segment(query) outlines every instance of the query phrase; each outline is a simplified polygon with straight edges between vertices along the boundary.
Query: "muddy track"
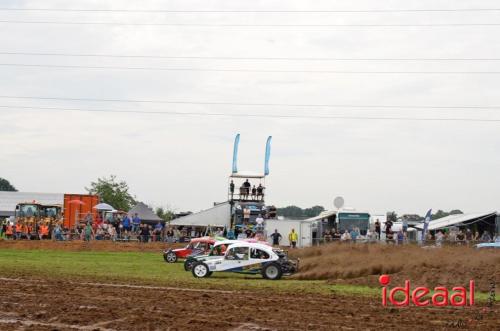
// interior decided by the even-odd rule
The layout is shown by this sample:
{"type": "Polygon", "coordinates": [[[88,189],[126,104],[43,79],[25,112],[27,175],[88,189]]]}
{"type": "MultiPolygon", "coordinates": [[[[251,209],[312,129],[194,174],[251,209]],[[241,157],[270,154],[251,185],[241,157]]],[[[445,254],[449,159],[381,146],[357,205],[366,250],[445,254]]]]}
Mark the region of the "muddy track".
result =
{"type": "Polygon", "coordinates": [[[455,329],[460,320],[466,329],[495,330],[499,327],[498,311],[483,312],[481,305],[464,309],[446,308],[442,309],[418,308],[394,309],[382,307],[377,299],[336,295],[287,294],[255,292],[195,290],[178,287],[140,286],[127,284],[91,283],[80,283],[69,280],[55,281],[48,279],[17,279],[3,278],[0,290],[0,330],[184,330],[193,329],[216,330],[328,330],[336,329],[349,330],[394,330],[403,328],[408,330],[455,329]]]}

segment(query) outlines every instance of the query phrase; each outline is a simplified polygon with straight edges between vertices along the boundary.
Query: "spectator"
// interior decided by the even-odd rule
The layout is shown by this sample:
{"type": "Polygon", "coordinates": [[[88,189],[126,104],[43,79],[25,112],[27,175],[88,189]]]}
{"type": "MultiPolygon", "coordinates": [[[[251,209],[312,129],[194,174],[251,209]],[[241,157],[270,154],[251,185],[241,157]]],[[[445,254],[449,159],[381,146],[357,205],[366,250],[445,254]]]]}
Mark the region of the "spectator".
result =
{"type": "Polygon", "coordinates": [[[246,180],[243,184],[243,185],[245,189],[246,200],[247,199],[248,199],[250,192],[251,185],[248,179],[246,179],[246,180]]]}
{"type": "Polygon", "coordinates": [[[127,235],[130,230],[131,230],[131,221],[128,215],[125,215],[122,221],[123,227],[123,235],[127,235]]]}
{"type": "Polygon", "coordinates": [[[252,200],[256,200],[257,194],[257,190],[255,186],[255,184],[252,188],[251,192],[252,196],[252,200]]]}
{"type": "Polygon", "coordinates": [[[243,210],[243,221],[245,225],[249,223],[251,212],[252,211],[248,208],[246,206],[243,210]]]}
{"type": "Polygon", "coordinates": [[[349,241],[351,240],[351,236],[348,230],[346,229],[344,233],[343,233],[341,237],[341,241],[349,241]]]}
{"type": "Polygon", "coordinates": [[[402,222],[402,230],[404,234],[406,234],[408,229],[408,220],[406,216],[404,216],[402,222]]]}
{"type": "Polygon", "coordinates": [[[391,229],[393,225],[393,222],[391,220],[387,220],[385,224],[385,227],[386,235],[388,234],[392,234],[392,230],[391,229]]]}
{"type": "Polygon", "coordinates": [[[253,231],[248,227],[247,227],[244,232],[245,232],[246,238],[251,238],[252,236],[253,231]]]}
{"type": "Polygon", "coordinates": [[[154,241],[161,241],[161,234],[163,230],[163,226],[159,220],[155,226],[154,231],[154,241]]]}
{"type": "Polygon", "coordinates": [[[330,242],[332,240],[332,236],[330,230],[327,229],[323,234],[323,238],[325,242],[330,242]]]}
{"type": "Polygon", "coordinates": [[[438,231],[436,235],[436,244],[437,246],[441,246],[445,236],[444,235],[442,231],[438,231]]]}
{"type": "Polygon", "coordinates": [[[264,194],[264,186],[263,188],[262,184],[259,184],[258,188],[257,186],[257,198],[260,198],[258,199],[263,200],[264,194]]]}
{"type": "Polygon", "coordinates": [[[244,185],[241,185],[239,189],[240,193],[240,198],[241,200],[245,200],[246,192],[246,187],[245,189],[244,185]]]}
{"type": "Polygon", "coordinates": [[[39,228],[39,238],[40,240],[45,239],[49,238],[48,237],[49,232],[49,228],[47,224],[45,223],[43,223],[39,228]]]}
{"type": "Polygon", "coordinates": [[[104,238],[104,233],[105,233],[102,227],[103,226],[98,226],[98,227],[95,233],[95,239],[98,240],[103,240],[104,238]]]}
{"type": "Polygon", "coordinates": [[[235,186],[234,182],[232,181],[234,180],[231,180],[229,188],[230,189],[231,201],[233,198],[235,186]]]}
{"type": "Polygon", "coordinates": [[[483,242],[489,242],[491,241],[491,237],[488,231],[484,231],[480,239],[483,242]]]}
{"type": "Polygon", "coordinates": [[[298,239],[298,235],[296,231],[295,233],[295,229],[292,228],[292,229],[288,236],[289,242],[290,242],[291,248],[296,248],[297,243],[298,239]]]}
{"type": "Polygon", "coordinates": [[[465,234],[465,238],[467,242],[468,243],[474,240],[474,236],[471,230],[469,229],[467,229],[465,234]]]}
{"type": "Polygon", "coordinates": [[[54,229],[55,240],[59,241],[63,241],[64,239],[62,235],[62,229],[60,225],[58,223],[54,229]]]}
{"type": "Polygon", "coordinates": [[[376,237],[379,241],[381,237],[381,225],[379,219],[376,219],[375,225],[375,229],[376,237]]]}
{"type": "Polygon", "coordinates": [[[84,222],[86,223],[90,223],[92,224],[94,220],[93,221],[93,217],[91,213],[92,212],[87,212],[87,213],[84,218],[84,222]]]}
{"type": "Polygon", "coordinates": [[[140,229],[140,241],[144,243],[147,243],[149,240],[150,233],[149,228],[147,225],[142,225],[140,229]]]}
{"type": "Polygon", "coordinates": [[[256,219],[256,230],[259,231],[263,231],[264,229],[264,219],[261,214],[258,214],[257,218],[256,219]]]}
{"type": "Polygon", "coordinates": [[[117,237],[117,235],[116,228],[113,226],[109,226],[108,231],[109,238],[113,241],[116,241],[117,237]]]}
{"type": "Polygon", "coordinates": [[[94,231],[90,223],[86,223],[86,225],[83,232],[84,232],[84,240],[88,242],[88,240],[89,242],[94,234],[94,231]]]}
{"type": "Polygon", "coordinates": [[[132,232],[137,233],[139,231],[141,223],[141,219],[139,218],[137,213],[136,212],[132,220],[132,232]]]}
{"type": "Polygon", "coordinates": [[[228,230],[226,236],[226,238],[231,240],[236,238],[234,230],[231,228],[229,229],[228,230]]]}
{"type": "Polygon", "coordinates": [[[464,230],[460,230],[456,236],[456,241],[458,241],[460,245],[461,244],[463,243],[465,239],[465,235],[463,231],[464,230]]]}
{"type": "Polygon", "coordinates": [[[398,245],[402,245],[404,241],[405,234],[403,230],[402,229],[397,232],[397,243],[398,245]]]}
{"type": "Polygon", "coordinates": [[[335,241],[339,241],[341,240],[341,236],[340,232],[339,232],[335,229],[333,229],[332,238],[335,241]]]}
{"type": "Polygon", "coordinates": [[[353,228],[350,232],[350,236],[352,241],[355,242],[359,235],[359,232],[357,228],[353,228]]]}
{"type": "Polygon", "coordinates": [[[269,236],[272,238],[273,246],[279,246],[280,242],[282,238],[281,234],[279,233],[277,229],[275,229],[274,233],[269,236]]]}

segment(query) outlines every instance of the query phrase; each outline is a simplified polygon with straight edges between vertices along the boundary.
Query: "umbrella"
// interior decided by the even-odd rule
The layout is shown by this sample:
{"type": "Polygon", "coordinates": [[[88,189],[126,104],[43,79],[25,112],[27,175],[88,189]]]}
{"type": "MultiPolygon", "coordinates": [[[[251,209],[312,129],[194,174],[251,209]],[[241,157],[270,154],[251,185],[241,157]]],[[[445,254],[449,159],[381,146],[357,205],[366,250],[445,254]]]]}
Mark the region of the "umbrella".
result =
{"type": "Polygon", "coordinates": [[[101,211],[110,211],[115,210],[115,208],[108,204],[104,203],[99,203],[92,208],[101,211]]]}

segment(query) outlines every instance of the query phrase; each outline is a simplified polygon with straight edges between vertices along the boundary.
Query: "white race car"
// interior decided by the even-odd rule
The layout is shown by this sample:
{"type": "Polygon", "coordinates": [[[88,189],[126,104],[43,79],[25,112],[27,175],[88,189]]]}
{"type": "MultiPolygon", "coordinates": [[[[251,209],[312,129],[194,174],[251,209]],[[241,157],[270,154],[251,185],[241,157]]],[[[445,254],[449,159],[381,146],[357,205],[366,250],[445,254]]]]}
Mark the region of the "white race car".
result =
{"type": "Polygon", "coordinates": [[[232,272],[248,274],[256,274],[261,273],[264,278],[274,280],[280,279],[284,275],[288,275],[292,274],[298,270],[298,261],[289,260],[285,252],[279,249],[274,249],[270,246],[258,243],[251,243],[243,242],[241,243],[234,243],[230,245],[223,256],[202,261],[198,261],[192,264],[192,273],[194,277],[201,278],[211,276],[213,272],[232,272]]]}

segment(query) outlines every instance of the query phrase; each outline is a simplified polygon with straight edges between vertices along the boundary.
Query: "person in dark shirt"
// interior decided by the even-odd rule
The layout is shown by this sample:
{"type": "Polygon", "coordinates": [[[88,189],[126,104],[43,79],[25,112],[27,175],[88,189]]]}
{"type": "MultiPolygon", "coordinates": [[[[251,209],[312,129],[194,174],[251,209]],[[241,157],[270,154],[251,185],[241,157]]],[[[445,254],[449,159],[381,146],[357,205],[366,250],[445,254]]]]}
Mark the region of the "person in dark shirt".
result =
{"type": "Polygon", "coordinates": [[[281,235],[278,231],[279,230],[275,229],[274,233],[270,235],[273,241],[273,246],[279,246],[279,244],[281,240],[282,236],[281,235]]]}
{"type": "Polygon", "coordinates": [[[231,199],[232,201],[234,193],[235,185],[234,183],[233,180],[231,180],[229,188],[230,188],[231,199]]]}
{"type": "Polygon", "coordinates": [[[140,230],[140,238],[142,242],[147,243],[149,241],[149,237],[150,233],[148,225],[143,225],[140,230]]]}
{"type": "Polygon", "coordinates": [[[250,191],[251,185],[248,179],[246,179],[246,180],[243,184],[244,189],[245,187],[245,192],[246,198],[247,200],[250,194],[250,191]]]}
{"type": "Polygon", "coordinates": [[[251,192],[252,196],[252,200],[255,200],[257,195],[257,190],[255,186],[256,185],[254,185],[251,192]]]}
{"type": "Polygon", "coordinates": [[[377,239],[380,240],[381,234],[381,225],[379,221],[379,219],[377,219],[375,223],[375,232],[377,236],[377,239]]]}

